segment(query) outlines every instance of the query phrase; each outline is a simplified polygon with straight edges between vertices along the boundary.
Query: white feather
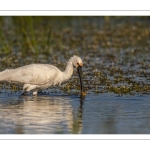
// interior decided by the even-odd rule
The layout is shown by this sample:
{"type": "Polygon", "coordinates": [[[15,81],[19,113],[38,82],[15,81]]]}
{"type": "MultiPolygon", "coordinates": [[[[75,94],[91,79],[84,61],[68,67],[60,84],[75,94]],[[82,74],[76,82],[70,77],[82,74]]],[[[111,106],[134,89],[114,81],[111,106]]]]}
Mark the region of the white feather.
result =
{"type": "Polygon", "coordinates": [[[80,57],[76,56],[74,56],[70,58],[67,64],[66,68],[64,72],[61,71],[56,67],[52,65],[46,64],[33,64],[24,66],[14,69],[7,69],[1,72],[0,73],[0,81],[12,83],[19,84],[23,85],[23,90],[27,91],[28,92],[33,90],[33,94],[36,95],[39,89],[45,89],[53,85],[61,84],[61,83],[70,79],[73,73],[73,66],[77,67],[79,63],[80,64],[82,65],[82,61],[80,57]]]}

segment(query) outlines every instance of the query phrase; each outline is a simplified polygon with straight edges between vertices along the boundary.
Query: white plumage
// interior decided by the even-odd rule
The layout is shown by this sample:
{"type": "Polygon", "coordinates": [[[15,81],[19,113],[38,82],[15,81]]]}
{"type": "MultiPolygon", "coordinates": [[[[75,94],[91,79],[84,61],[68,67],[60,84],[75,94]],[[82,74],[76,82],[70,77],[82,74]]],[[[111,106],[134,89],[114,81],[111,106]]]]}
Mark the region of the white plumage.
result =
{"type": "MultiPolygon", "coordinates": [[[[61,71],[56,67],[52,65],[46,64],[33,64],[24,66],[14,69],[7,69],[1,72],[0,73],[0,81],[12,83],[19,84],[23,85],[23,90],[26,92],[33,91],[33,95],[37,95],[38,90],[46,89],[51,86],[54,85],[61,84],[61,83],[70,79],[73,73],[73,66],[75,66],[77,68],[81,68],[82,64],[82,60],[81,58],[77,56],[74,56],[70,58],[65,69],[65,71],[61,71]]],[[[78,76],[81,77],[81,75],[78,76]]]]}

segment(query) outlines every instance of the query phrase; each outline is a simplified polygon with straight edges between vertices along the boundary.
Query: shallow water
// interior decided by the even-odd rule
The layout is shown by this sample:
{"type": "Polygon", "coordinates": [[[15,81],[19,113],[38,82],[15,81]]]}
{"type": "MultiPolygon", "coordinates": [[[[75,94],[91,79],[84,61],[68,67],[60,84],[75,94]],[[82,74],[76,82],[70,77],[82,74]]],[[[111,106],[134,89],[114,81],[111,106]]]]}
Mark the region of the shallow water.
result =
{"type": "Polygon", "coordinates": [[[140,95],[132,96],[128,95],[124,96],[119,96],[111,94],[101,94],[97,95],[93,94],[88,94],[83,101],[79,96],[70,96],[50,95],[46,95],[42,94],[37,97],[27,96],[18,96],[4,95],[0,94],[0,133],[5,134],[22,134],[20,133],[29,134],[80,134],[125,134],[127,133],[132,134],[137,133],[142,134],[150,134],[150,114],[149,110],[150,106],[150,95],[140,95]]]}

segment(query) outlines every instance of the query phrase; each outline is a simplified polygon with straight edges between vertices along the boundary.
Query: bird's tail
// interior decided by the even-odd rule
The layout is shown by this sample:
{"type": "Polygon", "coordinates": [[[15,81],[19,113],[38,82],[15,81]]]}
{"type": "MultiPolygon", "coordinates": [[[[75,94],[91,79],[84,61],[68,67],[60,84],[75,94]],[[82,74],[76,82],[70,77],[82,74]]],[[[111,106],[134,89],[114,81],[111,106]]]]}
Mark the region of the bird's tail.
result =
{"type": "Polygon", "coordinates": [[[3,71],[1,71],[0,74],[0,81],[4,81],[5,80],[8,73],[5,73],[8,71],[5,70],[3,71]]]}

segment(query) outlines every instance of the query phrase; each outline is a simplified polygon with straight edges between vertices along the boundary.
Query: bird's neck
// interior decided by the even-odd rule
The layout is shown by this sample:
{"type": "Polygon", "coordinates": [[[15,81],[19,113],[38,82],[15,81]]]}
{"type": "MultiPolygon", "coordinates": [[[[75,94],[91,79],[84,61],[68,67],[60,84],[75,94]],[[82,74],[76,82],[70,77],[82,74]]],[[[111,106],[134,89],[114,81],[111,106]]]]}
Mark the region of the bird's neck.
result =
{"type": "Polygon", "coordinates": [[[71,77],[73,73],[73,67],[72,60],[71,58],[68,62],[64,72],[63,73],[63,81],[69,80],[71,77]]]}

